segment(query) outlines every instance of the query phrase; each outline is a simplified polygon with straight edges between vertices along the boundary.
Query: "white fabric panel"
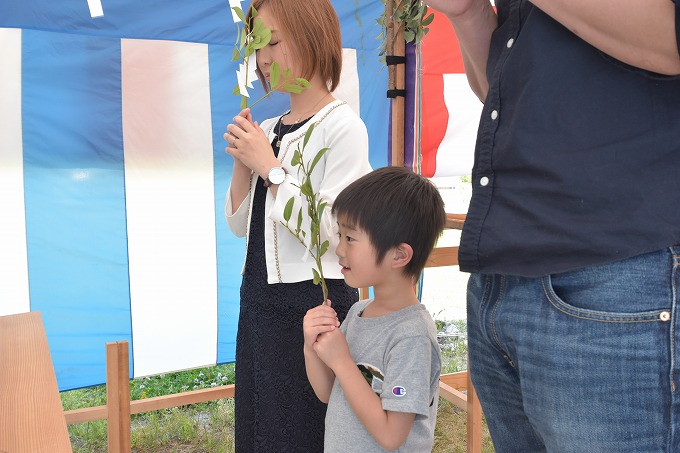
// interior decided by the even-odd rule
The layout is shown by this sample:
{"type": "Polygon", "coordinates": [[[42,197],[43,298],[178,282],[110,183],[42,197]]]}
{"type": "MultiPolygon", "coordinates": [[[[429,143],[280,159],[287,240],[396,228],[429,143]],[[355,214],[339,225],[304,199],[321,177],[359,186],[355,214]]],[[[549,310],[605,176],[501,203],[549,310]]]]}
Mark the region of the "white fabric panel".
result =
{"type": "Polygon", "coordinates": [[[90,13],[92,18],[103,16],[104,14],[102,5],[101,0],[87,0],[90,13]]]}
{"type": "Polygon", "coordinates": [[[343,100],[347,102],[357,115],[360,115],[360,100],[359,77],[357,65],[357,56],[356,49],[343,48],[343,59],[342,70],[339,85],[333,93],[334,98],[343,100]]]}
{"type": "Polygon", "coordinates": [[[0,53],[2,61],[0,65],[0,127],[0,316],[30,311],[24,197],[21,91],[21,30],[0,28],[0,53]]]}
{"type": "Polygon", "coordinates": [[[168,41],[122,40],[123,132],[124,136],[131,306],[133,335],[134,373],[136,377],[153,374],[170,369],[178,370],[215,363],[217,355],[217,279],[213,158],[209,80],[208,45],[168,41]]]}
{"type": "Polygon", "coordinates": [[[465,176],[471,174],[474,156],[474,151],[479,121],[483,105],[470,88],[465,74],[443,74],[445,104],[449,113],[449,119],[445,135],[437,151],[438,156],[435,177],[448,176],[465,176]]]}

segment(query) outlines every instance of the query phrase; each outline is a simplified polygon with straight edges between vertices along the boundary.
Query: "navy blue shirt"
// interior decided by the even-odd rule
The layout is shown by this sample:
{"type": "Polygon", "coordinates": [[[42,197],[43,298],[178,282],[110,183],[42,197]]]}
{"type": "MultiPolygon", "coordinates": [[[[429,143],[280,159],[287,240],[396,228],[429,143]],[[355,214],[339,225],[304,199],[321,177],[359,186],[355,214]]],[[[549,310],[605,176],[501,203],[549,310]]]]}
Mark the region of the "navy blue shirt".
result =
{"type": "Polygon", "coordinates": [[[479,127],[472,178],[473,194],[462,235],[459,253],[460,269],[468,272],[499,273],[535,277],[620,260],[680,243],[680,77],[667,77],[629,66],[599,51],[579,38],[526,0],[496,0],[500,27],[493,34],[487,70],[489,88],[479,127]]]}

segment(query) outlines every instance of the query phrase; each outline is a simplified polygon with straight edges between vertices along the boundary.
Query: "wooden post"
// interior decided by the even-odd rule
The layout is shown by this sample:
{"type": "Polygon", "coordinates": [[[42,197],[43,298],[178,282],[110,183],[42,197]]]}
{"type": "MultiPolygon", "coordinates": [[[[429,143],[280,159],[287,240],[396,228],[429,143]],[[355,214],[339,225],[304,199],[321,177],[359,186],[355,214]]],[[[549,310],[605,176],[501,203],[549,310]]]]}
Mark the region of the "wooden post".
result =
{"type": "MultiPolygon", "coordinates": [[[[391,145],[392,155],[390,165],[395,166],[404,166],[404,96],[397,96],[391,99],[391,145]]],[[[386,31],[386,56],[405,56],[404,26],[396,21],[395,0],[386,0],[385,18],[387,22],[386,31]]],[[[396,65],[388,65],[388,90],[405,90],[405,64],[398,64],[396,65]]]]}
{"type": "MultiPolygon", "coordinates": [[[[385,18],[386,22],[385,39],[386,43],[385,50],[385,57],[392,55],[394,55],[394,44],[396,35],[395,31],[394,10],[394,0],[387,0],[385,6],[385,18]]],[[[396,67],[392,65],[387,65],[388,75],[388,90],[395,88],[396,80],[396,67]]]]}
{"type": "Polygon", "coordinates": [[[119,341],[117,342],[110,342],[106,344],[107,370],[107,400],[108,422],[108,453],[131,453],[130,399],[129,362],[128,341],[119,341]]]}
{"type": "Polygon", "coordinates": [[[467,453],[481,453],[482,449],[481,441],[482,439],[482,408],[472,383],[470,372],[468,369],[467,376],[467,453]]]}
{"type": "MultiPolygon", "coordinates": [[[[391,165],[395,166],[404,167],[404,159],[405,146],[404,139],[405,117],[404,113],[405,105],[405,97],[399,95],[392,99],[392,127],[391,136],[392,156],[391,165]]],[[[405,45],[403,24],[395,29],[394,56],[405,56],[405,45]]],[[[399,64],[395,66],[395,89],[400,90],[405,90],[405,64],[399,64]]]]}

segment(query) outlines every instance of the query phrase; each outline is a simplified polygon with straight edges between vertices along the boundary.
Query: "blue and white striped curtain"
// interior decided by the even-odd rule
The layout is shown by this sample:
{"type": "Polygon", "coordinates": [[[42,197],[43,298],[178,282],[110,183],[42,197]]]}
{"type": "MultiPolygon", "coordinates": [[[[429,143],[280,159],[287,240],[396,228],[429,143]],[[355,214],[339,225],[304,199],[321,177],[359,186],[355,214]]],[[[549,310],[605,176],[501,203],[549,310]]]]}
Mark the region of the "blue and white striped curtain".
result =
{"type": "MultiPolygon", "coordinates": [[[[231,158],[224,154],[223,130],[237,112],[240,99],[232,94],[237,63],[230,60],[237,32],[226,0],[132,0],[102,1],[104,17],[91,18],[86,0],[0,0],[0,316],[30,311],[41,311],[61,391],[105,382],[105,342],[123,340],[130,342],[131,377],[147,375],[233,361],[244,241],[230,234],[224,220],[223,203],[231,172],[231,158]]],[[[382,9],[381,2],[335,0],[334,4],[341,20],[345,58],[341,95],[359,112],[369,128],[372,166],[386,166],[387,121],[386,74],[377,57],[379,27],[375,21],[382,9]]],[[[284,109],[286,97],[277,96],[256,106],[254,117],[261,120],[284,109]]]]}

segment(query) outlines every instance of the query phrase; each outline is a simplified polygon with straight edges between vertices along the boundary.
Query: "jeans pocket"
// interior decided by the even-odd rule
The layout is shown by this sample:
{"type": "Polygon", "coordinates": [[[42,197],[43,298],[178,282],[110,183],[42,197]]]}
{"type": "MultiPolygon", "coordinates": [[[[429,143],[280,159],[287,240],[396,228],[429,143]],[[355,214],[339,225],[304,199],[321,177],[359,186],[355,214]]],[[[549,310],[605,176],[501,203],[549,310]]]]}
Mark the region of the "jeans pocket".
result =
{"type": "Polygon", "coordinates": [[[543,277],[542,284],[546,297],[551,305],[560,312],[569,316],[585,320],[614,323],[667,322],[671,320],[672,295],[669,286],[649,288],[646,292],[644,288],[649,286],[650,282],[609,282],[604,283],[592,278],[576,278],[569,274],[559,274],[543,277]]]}

